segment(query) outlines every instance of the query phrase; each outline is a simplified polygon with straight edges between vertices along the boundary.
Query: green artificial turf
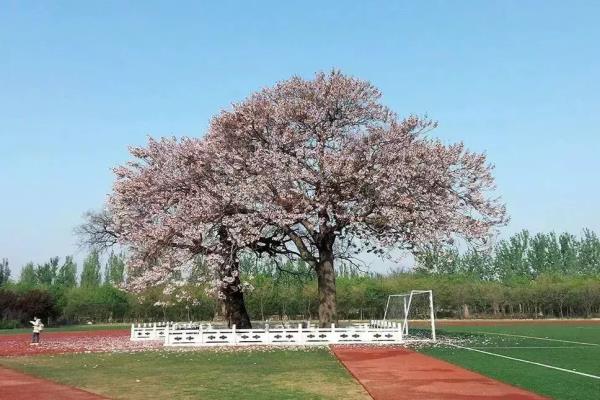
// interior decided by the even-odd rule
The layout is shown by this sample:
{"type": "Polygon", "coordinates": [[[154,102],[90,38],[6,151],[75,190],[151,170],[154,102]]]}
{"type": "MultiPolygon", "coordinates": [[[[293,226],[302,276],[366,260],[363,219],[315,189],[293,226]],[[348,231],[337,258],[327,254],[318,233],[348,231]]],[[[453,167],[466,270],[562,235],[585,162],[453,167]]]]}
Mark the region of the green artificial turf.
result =
{"type": "Polygon", "coordinates": [[[475,333],[485,332],[528,336],[561,340],[575,341],[600,344],[600,323],[596,324],[576,325],[566,324],[562,325],[558,323],[554,324],[546,324],[534,323],[507,325],[473,326],[450,326],[442,328],[444,332],[459,332],[466,333],[470,332],[475,333]]]}
{"type": "Polygon", "coordinates": [[[75,386],[116,399],[201,399],[205,400],[248,399],[363,399],[369,399],[368,395],[327,349],[318,348],[305,350],[235,351],[202,350],[198,351],[154,351],[139,353],[71,354],[62,355],[6,358],[0,359],[0,364],[18,370],[58,382],[75,386]]]}
{"type": "MultiPolygon", "coordinates": [[[[465,347],[584,373],[600,377],[600,325],[562,325],[521,324],[517,325],[446,327],[437,332],[442,337],[462,338],[458,344],[465,347]],[[555,339],[571,342],[561,342],[542,339],[555,339]],[[527,338],[520,336],[532,336],[527,338]]],[[[441,345],[443,346],[425,347],[419,351],[491,377],[555,399],[571,399],[575,400],[600,399],[600,379],[578,375],[567,372],[484,354],[461,348],[441,345]]]]}

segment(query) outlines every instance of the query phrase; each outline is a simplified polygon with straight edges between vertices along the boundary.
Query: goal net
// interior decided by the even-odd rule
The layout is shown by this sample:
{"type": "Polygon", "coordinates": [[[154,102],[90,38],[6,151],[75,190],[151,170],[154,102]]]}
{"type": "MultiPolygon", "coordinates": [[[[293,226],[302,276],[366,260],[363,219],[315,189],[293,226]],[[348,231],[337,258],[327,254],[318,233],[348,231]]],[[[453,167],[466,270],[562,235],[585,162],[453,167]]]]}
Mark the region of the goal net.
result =
{"type": "Polygon", "coordinates": [[[431,290],[413,290],[408,293],[389,295],[384,314],[384,321],[389,321],[399,323],[402,329],[404,337],[408,339],[429,339],[436,340],[435,323],[435,316],[433,302],[433,294],[431,290]]]}

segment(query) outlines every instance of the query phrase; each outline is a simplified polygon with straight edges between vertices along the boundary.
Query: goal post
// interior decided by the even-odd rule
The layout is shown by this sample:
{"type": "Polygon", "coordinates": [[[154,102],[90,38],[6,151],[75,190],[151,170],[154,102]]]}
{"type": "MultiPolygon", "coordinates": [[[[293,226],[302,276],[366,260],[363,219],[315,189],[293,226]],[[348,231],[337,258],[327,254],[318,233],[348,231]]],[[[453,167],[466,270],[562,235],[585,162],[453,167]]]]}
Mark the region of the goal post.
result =
{"type": "Polygon", "coordinates": [[[398,322],[400,325],[404,336],[409,336],[414,330],[410,330],[413,324],[424,329],[428,326],[431,332],[431,340],[436,341],[435,319],[435,315],[432,290],[412,290],[407,293],[389,295],[387,301],[384,313],[383,320],[398,322]]]}

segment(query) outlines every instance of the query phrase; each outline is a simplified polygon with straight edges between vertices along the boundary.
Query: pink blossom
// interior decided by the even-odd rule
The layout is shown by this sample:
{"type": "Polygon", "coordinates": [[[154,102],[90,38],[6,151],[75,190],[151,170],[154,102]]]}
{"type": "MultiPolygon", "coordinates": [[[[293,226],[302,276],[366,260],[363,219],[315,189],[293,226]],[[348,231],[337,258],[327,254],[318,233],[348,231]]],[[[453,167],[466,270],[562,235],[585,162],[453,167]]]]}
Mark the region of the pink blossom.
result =
{"type": "Polygon", "coordinates": [[[335,318],[334,258],[347,258],[365,251],[384,254],[394,249],[417,249],[433,242],[450,244],[459,237],[472,242],[485,241],[494,228],[507,220],[504,205],[492,194],[495,187],[491,168],[483,154],[468,151],[462,143],[447,145],[427,135],[437,125],[430,120],[412,115],[402,119],[380,103],[381,94],[372,84],[335,72],[318,74],[311,81],[295,77],[254,94],[214,117],[205,138],[150,139],[147,146],[130,149],[135,161],[115,169],[117,178],[108,204],[121,242],[130,247],[132,256],[129,265],[132,275],[130,286],[135,289],[166,282],[175,273],[185,272],[197,254],[203,254],[214,275],[214,289],[220,298],[247,288],[238,274],[240,253],[249,252],[276,257],[302,258],[327,280],[320,280],[321,301],[320,322],[335,318]]]}

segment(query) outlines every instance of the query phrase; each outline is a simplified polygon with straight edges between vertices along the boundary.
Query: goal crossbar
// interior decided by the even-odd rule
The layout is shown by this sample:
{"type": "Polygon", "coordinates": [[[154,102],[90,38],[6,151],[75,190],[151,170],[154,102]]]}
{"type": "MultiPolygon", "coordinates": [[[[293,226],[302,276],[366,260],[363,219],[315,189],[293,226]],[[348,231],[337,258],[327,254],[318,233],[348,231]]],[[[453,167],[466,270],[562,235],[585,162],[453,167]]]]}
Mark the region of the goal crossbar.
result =
{"type": "Polygon", "coordinates": [[[388,312],[391,299],[397,297],[403,299],[403,317],[401,324],[403,334],[408,335],[409,312],[410,312],[413,301],[413,297],[416,295],[421,295],[426,294],[429,300],[429,311],[431,330],[432,340],[436,341],[435,320],[435,315],[433,299],[433,290],[412,290],[407,293],[395,294],[389,295],[387,301],[383,319],[385,322],[388,316],[388,312]]]}

